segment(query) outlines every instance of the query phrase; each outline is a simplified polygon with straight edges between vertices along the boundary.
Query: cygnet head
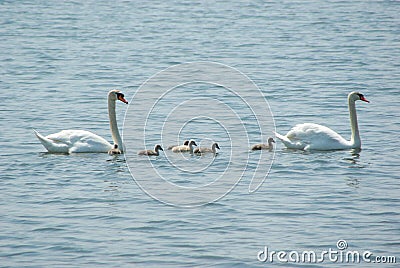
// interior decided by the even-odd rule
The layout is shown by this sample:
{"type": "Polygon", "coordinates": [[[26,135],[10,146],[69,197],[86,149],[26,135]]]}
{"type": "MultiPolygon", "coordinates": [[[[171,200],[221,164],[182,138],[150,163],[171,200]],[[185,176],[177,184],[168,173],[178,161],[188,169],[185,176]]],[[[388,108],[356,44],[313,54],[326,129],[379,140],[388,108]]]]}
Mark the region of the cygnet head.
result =
{"type": "Polygon", "coordinates": [[[216,148],[219,149],[220,149],[219,145],[217,144],[219,143],[215,143],[211,146],[216,148]]]}
{"type": "Polygon", "coordinates": [[[118,144],[114,144],[113,149],[109,150],[108,153],[110,155],[114,155],[123,153],[121,151],[121,150],[118,149],[118,144]]]}
{"type": "Polygon", "coordinates": [[[154,151],[158,152],[156,151],[160,150],[163,151],[163,147],[162,149],[161,145],[157,144],[154,149],[154,151]]]}
{"type": "Polygon", "coordinates": [[[269,139],[268,137],[268,144],[271,145],[271,144],[276,142],[275,141],[271,136],[269,139]]]}
{"type": "Polygon", "coordinates": [[[194,145],[195,146],[197,146],[196,142],[194,140],[190,140],[189,144],[187,145],[190,147],[194,145]]]}

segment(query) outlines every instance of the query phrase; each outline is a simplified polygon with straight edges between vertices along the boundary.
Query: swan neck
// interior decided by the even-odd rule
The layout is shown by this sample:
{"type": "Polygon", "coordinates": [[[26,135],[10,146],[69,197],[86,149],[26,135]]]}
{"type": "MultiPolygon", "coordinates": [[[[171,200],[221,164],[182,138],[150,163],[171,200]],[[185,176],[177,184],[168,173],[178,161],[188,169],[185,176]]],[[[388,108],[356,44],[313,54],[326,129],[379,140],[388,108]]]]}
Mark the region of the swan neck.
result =
{"type": "Polygon", "coordinates": [[[115,112],[116,105],[115,101],[111,99],[110,95],[109,94],[108,101],[108,107],[110,126],[111,131],[113,142],[114,140],[114,144],[118,144],[118,147],[122,152],[124,147],[123,146],[122,139],[119,132],[116,117],[116,110],[115,112]]]}
{"type": "Polygon", "coordinates": [[[354,149],[355,148],[359,148],[361,147],[361,143],[358,125],[357,115],[355,105],[355,101],[349,98],[348,102],[350,118],[351,130],[352,133],[350,142],[354,149]]]}

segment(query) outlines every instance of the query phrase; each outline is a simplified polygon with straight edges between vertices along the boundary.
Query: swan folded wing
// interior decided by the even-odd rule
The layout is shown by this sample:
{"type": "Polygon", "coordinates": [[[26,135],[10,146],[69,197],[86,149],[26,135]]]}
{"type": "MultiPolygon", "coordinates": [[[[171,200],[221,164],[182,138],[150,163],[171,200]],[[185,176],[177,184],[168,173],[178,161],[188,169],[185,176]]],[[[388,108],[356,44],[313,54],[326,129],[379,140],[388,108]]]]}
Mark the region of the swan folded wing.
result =
{"type": "Polygon", "coordinates": [[[290,130],[286,136],[291,142],[302,146],[306,150],[327,150],[342,149],[347,148],[348,142],[342,137],[337,133],[329,128],[318,124],[307,123],[297,125],[290,130]]]}
{"type": "Polygon", "coordinates": [[[64,130],[62,131],[48,135],[46,138],[49,139],[55,143],[60,144],[64,144],[69,146],[74,142],[71,142],[71,137],[73,136],[74,130],[64,130]]]}
{"type": "Polygon", "coordinates": [[[57,133],[51,134],[46,137],[51,140],[55,143],[59,145],[63,145],[69,148],[67,153],[74,153],[97,152],[107,152],[112,149],[112,145],[103,138],[91,132],[83,130],[64,130],[57,133]]]}

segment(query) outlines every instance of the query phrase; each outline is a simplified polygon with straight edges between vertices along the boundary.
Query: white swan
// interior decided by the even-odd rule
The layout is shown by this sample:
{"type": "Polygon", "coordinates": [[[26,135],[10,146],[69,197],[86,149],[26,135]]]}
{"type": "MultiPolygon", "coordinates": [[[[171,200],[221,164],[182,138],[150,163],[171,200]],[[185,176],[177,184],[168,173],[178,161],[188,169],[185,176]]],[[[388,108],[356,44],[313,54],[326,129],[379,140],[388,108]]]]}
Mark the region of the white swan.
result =
{"type": "Polygon", "coordinates": [[[216,149],[220,149],[219,145],[217,143],[213,143],[211,148],[207,148],[201,147],[195,149],[194,152],[196,154],[213,153],[215,156],[216,152],[217,154],[216,149]]]}
{"type": "Polygon", "coordinates": [[[162,149],[161,145],[157,144],[154,149],[155,150],[143,150],[138,152],[138,155],[156,156],[159,156],[159,150],[162,150],[163,152],[163,147],[162,149]]]}
{"type": "Polygon", "coordinates": [[[358,92],[351,92],[348,96],[348,104],[350,116],[351,131],[352,133],[350,141],[348,141],[334,131],[327,127],[318,124],[308,123],[299,124],[293,127],[285,136],[275,133],[276,137],[282,141],[286,147],[291,149],[312,150],[333,150],[352,149],[361,148],[361,143],[358,126],[355,104],[355,101],[360,100],[365,102],[369,102],[364,96],[364,95],[358,92]]]}
{"type": "Polygon", "coordinates": [[[172,152],[176,152],[174,153],[181,152],[185,152],[190,151],[188,152],[193,153],[193,145],[196,146],[197,146],[196,142],[194,140],[190,140],[189,144],[187,145],[183,145],[177,146],[172,148],[172,152]]]}
{"type": "Polygon", "coordinates": [[[269,144],[256,144],[252,146],[251,150],[272,150],[273,148],[273,143],[275,143],[275,140],[271,137],[269,137],[267,143],[269,144]]]}
{"type": "MultiPolygon", "coordinates": [[[[40,134],[34,129],[34,132],[44,147],[51,153],[106,153],[113,149],[113,146],[103,138],[91,132],[84,130],[63,130],[57,133],[51,134],[45,137],[40,134]]],[[[121,137],[119,133],[116,119],[115,106],[116,99],[128,104],[124,97],[124,94],[117,90],[111,90],[108,94],[108,110],[110,123],[110,127],[114,144],[116,144],[121,151],[123,151],[123,145],[121,137]]]]}

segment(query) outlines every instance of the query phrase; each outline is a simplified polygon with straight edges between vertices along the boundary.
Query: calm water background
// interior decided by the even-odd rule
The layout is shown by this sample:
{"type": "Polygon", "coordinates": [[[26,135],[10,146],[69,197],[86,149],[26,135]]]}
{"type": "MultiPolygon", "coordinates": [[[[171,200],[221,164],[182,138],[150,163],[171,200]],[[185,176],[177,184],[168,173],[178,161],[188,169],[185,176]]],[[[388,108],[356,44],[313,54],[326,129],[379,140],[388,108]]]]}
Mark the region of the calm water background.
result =
{"type": "MultiPolygon", "coordinates": [[[[182,1],[150,1],[145,3],[122,1],[38,1],[0,1],[0,144],[1,148],[0,177],[0,260],[1,266],[58,267],[66,266],[87,267],[152,267],[171,266],[265,267],[270,264],[257,262],[257,253],[266,246],[271,250],[314,250],[318,252],[336,247],[338,239],[346,239],[350,250],[370,250],[376,255],[393,255],[400,259],[400,172],[398,151],[400,99],[400,3],[396,1],[281,1],[265,3],[261,1],[241,1],[229,4],[225,3],[182,1]],[[268,179],[256,193],[247,194],[249,181],[244,180],[227,196],[215,203],[197,208],[185,209],[164,205],[143,193],[131,178],[123,157],[113,158],[105,154],[59,155],[47,154],[32,132],[33,127],[45,135],[64,129],[88,129],[110,140],[105,93],[112,88],[122,88],[129,99],[147,78],[169,66],[188,61],[215,61],[235,67],[254,80],[268,100],[275,117],[277,132],[284,133],[297,123],[308,122],[323,123],[346,137],[350,136],[346,98],[349,91],[360,90],[372,103],[357,103],[363,148],[358,156],[348,151],[309,153],[287,151],[278,143],[274,162],[268,179]]],[[[122,124],[126,106],[117,103],[118,121],[122,124]]],[[[206,179],[214,175],[215,166],[204,173],[206,179]]],[[[312,267],[327,267],[335,264],[326,262],[312,267]]]]}

